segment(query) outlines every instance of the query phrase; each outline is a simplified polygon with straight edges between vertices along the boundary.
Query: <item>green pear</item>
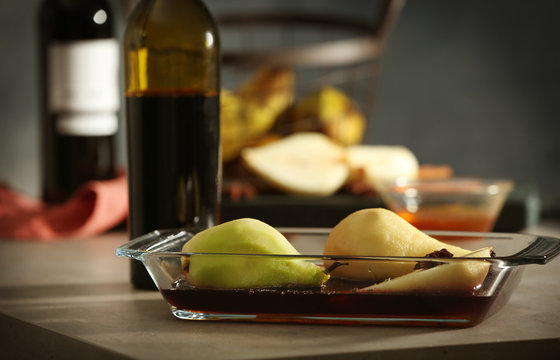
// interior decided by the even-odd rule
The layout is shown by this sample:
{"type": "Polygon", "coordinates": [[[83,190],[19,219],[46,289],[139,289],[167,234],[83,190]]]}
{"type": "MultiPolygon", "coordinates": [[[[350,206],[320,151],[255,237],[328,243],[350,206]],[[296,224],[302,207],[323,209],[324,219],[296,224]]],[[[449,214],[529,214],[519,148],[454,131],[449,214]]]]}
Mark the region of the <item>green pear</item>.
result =
{"type": "MultiPolygon", "coordinates": [[[[460,260],[453,261],[424,270],[420,269],[393,279],[388,280],[368,287],[360,290],[361,291],[395,292],[422,291],[472,291],[481,286],[489,271],[490,263],[483,260],[460,260]]],[[[464,257],[491,257],[492,247],[487,247],[462,256],[464,257]]]]}
{"type": "Polygon", "coordinates": [[[231,289],[236,288],[254,288],[288,286],[319,286],[329,278],[319,266],[301,259],[242,255],[238,256],[218,254],[257,254],[280,255],[299,255],[299,253],[279,231],[263,222],[249,218],[243,218],[220,224],[196,234],[184,244],[182,251],[190,253],[213,253],[217,255],[203,254],[192,254],[184,265],[186,279],[194,286],[231,289]]]}
{"type": "MultiPolygon", "coordinates": [[[[389,210],[380,208],[371,208],[357,211],[349,215],[340,222],[331,230],[324,248],[324,255],[392,256],[421,257],[438,250],[447,249],[456,257],[463,256],[471,251],[442,242],[427,235],[419,230],[395,213],[389,210]]],[[[356,280],[382,281],[388,278],[394,278],[413,271],[416,262],[376,261],[356,260],[345,266],[340,266],[330,273],[334,276],[356,280]]]]}

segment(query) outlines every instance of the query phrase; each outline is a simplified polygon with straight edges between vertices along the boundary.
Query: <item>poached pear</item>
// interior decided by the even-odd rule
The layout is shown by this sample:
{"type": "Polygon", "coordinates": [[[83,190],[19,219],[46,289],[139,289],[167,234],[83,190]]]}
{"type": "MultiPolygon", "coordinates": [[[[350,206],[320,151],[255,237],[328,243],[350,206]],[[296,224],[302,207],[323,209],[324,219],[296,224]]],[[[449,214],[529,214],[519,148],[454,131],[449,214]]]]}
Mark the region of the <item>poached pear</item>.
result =
{"type": "MultiPolygon", "coordinates": [[[[413,291],[417,292],[426,291],[472,291],[481,286],[489,271],[490,263],[483,260],[472,260],[464,261],[450,261],[450,262],[424,270],[416,270],[410,273],[368,287],[360,290],[387,292],[404,292],[413,291]]],[[[486,247],[465,255],[463,257],[491,257],[492,247],[486,247]]]]}
{"type": "Polygon", "coordinates": [[[184,269],[186,278],[193,286],[230,289],[237,288],[257,288],[287,286],[311,287],[323,284],[329,277],[319,266],[301,259],[268,256],[232,255],[222,255],[226,254],[297,255],[301,255],[278,230],[259,220],[248,218],[243,218],[223,223],[196,234],[184,244],[182,251],[190,253],[213,253],[211,254],[193,254],[184,259],[184,269]]]}
{"type": "MultiPolygon", "coordinates": [[[[324,255],[392,256],[421,257],[438,250],[446,249],[456,257],[464,256],[472,251],[460,247],[447,244],[433,238],[419,230],[395,213],[389,210],[381,208],[372,208],[357,211],[349,215],[337,224],[330,233],[324,248],[324,255]]],[[[336,268],[331,274],[338,277],[355,280],[382,281],[409,273],[414,270],[415,262],[409,261],[365,261],[354,261],[350,264],[336,268]]]]}

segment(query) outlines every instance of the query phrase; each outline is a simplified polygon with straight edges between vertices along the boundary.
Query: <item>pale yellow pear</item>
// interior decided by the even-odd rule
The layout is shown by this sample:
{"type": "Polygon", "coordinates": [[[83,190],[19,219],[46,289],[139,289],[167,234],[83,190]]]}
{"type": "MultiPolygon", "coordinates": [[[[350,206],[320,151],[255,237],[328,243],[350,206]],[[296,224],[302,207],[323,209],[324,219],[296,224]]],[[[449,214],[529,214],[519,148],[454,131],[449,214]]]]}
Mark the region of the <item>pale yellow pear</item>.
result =
{"type": "MultiPolygon", "coordinates": [[[[422,257],[437,250],[446,249],[456,257],[464,256],[471,251],[445,243],[426,235],[395,213],[389,210],[381,208],[371,208],[358,211],[349,215],[337,224],[330,233],[324,248],[324,255],[392,256],[422,257]]],[[[413,271],[416,262],[399,262],[353,261],[350,265],[342,266],[335,269],[331,275],[355,280],[382,281],[388,278],[394,278],[413,271]]]]}

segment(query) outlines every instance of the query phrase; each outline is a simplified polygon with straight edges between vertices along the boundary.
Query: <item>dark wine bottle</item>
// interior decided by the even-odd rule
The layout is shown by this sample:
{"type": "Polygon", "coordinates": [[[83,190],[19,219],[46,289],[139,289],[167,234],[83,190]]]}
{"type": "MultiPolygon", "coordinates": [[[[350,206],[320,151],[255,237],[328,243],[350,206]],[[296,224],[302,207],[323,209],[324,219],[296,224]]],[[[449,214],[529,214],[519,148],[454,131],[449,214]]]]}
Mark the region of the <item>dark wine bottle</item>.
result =
{"type": "MultiPolygon", "coordinates": [[[[142,0],[131,14],[125,35],[124,48],[126,103],[129,202],[130,206],[129,223],[130,238],[134,238],[157,229],[184,228],[196,231],[216,225],[218,218],[221,178],[219,150],[220,136],[219,130],[220,46],[217,26],[208,10],[200,0],[142,0]]],[[[131,261],[131,281],[136,288],[155,288],[140,262],[131,261]]]]}
{"type": "Polygon", "coordinates": [[[115,147],[120,100],[119,79],[119,46],[113,30],[113,15],[106,0],[43,0],[39,10],[39,38],[41,123],[42,145],[42,190],[44,201],[59,202],[66,200],[80,185],[90,180],[105,180],[115,177],[115,147]]]}

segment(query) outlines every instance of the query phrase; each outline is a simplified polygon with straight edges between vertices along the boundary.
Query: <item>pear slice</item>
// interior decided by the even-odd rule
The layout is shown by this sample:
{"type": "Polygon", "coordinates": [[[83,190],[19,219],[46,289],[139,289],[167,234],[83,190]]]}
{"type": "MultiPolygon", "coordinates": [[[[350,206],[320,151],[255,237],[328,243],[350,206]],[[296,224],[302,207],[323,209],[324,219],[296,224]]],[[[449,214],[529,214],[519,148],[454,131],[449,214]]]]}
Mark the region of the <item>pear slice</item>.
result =
{"type": "MultiPolygon", "coordinates": [[[[324,248],[324,255],[394,256],[421,257],[438,250],[446,249],[456,257],[460,257],[468,254],[470,250],[444,243],[429,236],[419,230],[395,213],[389,210],[381,208],[372,208],[357,211],[349,215],[337,224],[330,232],[324,248]]],[[[415,262],[407,262],[353,261],[349,265],[336,268],[332,273],[333,276],[355,280],[376,281],[382,281],[388,278],[394,278],[413,271],[415,262]]]]}
{"type": "MultiPolygon", "coordinates": [[[[453,261],[424,270],[420,269],[393,279],[388,280],[359,290],[361,291],[397,292],[444,291],[472,291],[481,286],[489,271],[490,263],[482,260],[465,261],[460,260],[453,261]]],[[[491,257],[492,247],[486,247],[465,255],[463,257],[491,257]]]]}
{"type": "Polygon", "coordinates": [[[411,180],[418,178],[419,164],[417,159],[411,150],[403,146],[399,146],[365,145],[363,144],[351,146],[347,148],[347,160],[351,171],[350,175],[353,180],[358,180],[363,181],[378,191],[382,190],[387,184],[394,184],[397,179],[404,178],[411,180]]]}
{"type": "MultiPolygon", "coordinates": [[[[193,254],[188,258],[183,258],[183,265],[186,278],[193,286],[229,289],[234,288],[255,288],[289,286],[319,286],[329,278],[319,266],[301,259],[297,259],[243,255],[237,256],[202,254],[193,254]]],[[[198,233],[183,245],[182,251],[192,253],[251,254],[297,255],[300,254],[278,230],[256,219],[242,218],[221,224],[198,233]]]]}
{"type": "Polygon", "coordinates": [[[345,149],[331,140],[323,134],[307,132],[294,134],[272,143],[259,147],[243,149],[242,157],[248,168],[277,189],[294,195],[315,196],[329,196],[342,187],[348,178],[349,169],[345,161],[345,149]]]}

